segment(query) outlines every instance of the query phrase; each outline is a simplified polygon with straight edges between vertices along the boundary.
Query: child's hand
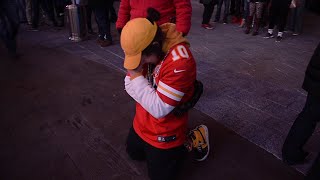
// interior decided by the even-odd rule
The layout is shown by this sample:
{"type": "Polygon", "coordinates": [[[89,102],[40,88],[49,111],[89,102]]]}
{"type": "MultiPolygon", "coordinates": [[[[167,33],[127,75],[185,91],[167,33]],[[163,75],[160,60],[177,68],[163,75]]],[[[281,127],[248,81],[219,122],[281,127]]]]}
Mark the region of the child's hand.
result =
{"type": "Polygon", "coordinates": [[[139,65],[136,69],[131,70],[127,69],[127,71],[130,75],[131,79],[135,79],[134,78],[139,76],[142,75],[143,69],[144,64],[145,64],[143,60],[142,59],[139,65]]]}

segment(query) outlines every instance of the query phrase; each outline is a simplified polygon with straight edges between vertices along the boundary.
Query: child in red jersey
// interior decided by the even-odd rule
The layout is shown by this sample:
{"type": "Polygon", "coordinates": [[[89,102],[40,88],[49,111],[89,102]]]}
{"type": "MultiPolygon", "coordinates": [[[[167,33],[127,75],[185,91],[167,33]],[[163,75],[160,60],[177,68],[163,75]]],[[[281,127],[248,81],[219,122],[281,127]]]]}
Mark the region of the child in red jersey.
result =
{"type": "Polygon", "coordinates": [[[193,99],[195,92],[196,72],[196,63],[189,49],[189,44],[182,34],[175,29],[175,24],[169,23],[162,24],[159,28],[155,22],[159,17],[159,13],[153,9],[148,9],[148,18],[138,18],[131,20],[124,26],[121,36],[121,46],[125,53],[124,67],[128,70],[125,79],[125,88],[127,92],[136,102],[136,112],[133,123],[133,128],[131,128],[127,139],[127,152],[133,160],[147,160],[149,176],[152,180],[158,179],[165,180],[175,179],[177,173],[187,151],[185,146],[186,142],[190,142],[190,146],[196,149],[195,153],[197,161],[203,161],[209,154],[209,140],[207,127],[203,125],[199,126],[187,135],[187,130],[188,112],[175,114],[175,110],[189,102],[193,99]],[[155,68],[151,72],[150,65],[155,65],[155,68]]]}

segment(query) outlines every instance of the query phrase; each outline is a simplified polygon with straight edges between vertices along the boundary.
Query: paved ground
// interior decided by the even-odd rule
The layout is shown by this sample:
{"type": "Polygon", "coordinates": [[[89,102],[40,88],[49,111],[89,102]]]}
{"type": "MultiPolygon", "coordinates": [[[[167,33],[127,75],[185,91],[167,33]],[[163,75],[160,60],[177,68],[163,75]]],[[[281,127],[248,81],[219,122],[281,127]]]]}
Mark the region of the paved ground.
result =
{"type": "MultiPolygon", "coordinates": [[[[124,142],[134,115],[134,102],[126,93],[123,88],[123,81],[124,73],[118,72],[113,69],[97,63],[60,50],[56,47],[48,48],[38,44],[31,43],[23,39],[19,41],[23,56],[20,61],[12,62],[5,55],[4,49],[0,48],[1,59],[0,64],[0,140],[1,144],[0,155],[1,179],[5,180],[24,179],[60,179],[78,179],[139,180],[147,179],[145,163],[138,163],[131,160],[126,156],[124,142]]],[[[302,180],[304,176],[286,165],[272,155],[223,126],[213,119],[197,110],[192,110],[191,115],[190,127],[204,123],[209,127],[212,150],[210,155],[205,162],[197,163],[189,157],[179,179],[188,180],[207,179],[236,180],[302,180]]]]}
{"type": "MultiPolygon", "coordinates": [[[[243,30],[232,24],[225,25],[217,24],[215,30],[210,31],[200,28],[203,6],[196,1],[192,1],[193,8],[192,27],[188,37],[191,43],[191,49],[197,61],[198,68],[198,79],[204,82],[205,88],[204,94],[196,108],[242,136],[280,158],[280,150],[285,137],[297,115],[301,110],[305,101],[306,94],[301,87],[306,66],[320,38],[320,26],[316,22],[320,22],[320,17],[310,13],[306,13],[304,34],[295,38],[289,33],[285,34],[285,40],[279,44],[272,40],[266,40],[262,38],[263,32],[257,37],[243,34],[243,30]]],[[[119,45],[119,37],[116,31],[113,31],[115,45],[105,48],[97,48],[93,37],[88,41],[75,44],[67,40],[67,31],[62,31],[45,30],[37,33],[25,32],[22,38],[35,44],[42,45],[49,48],[57,48],[84,58],[100,63],[122,72],[123,53],[119,45]]],[[[314,156],[314,152],[319,151],[320,146],[317,140],[320,136],[320,132],[318,128],[316,133],[307,145],[307,150],[313,153],[308,159],[309,165],[314,156]]],[[[308,166],[295,167],[304,172],[308,166]]]]}
{"type": "MultiPolygon", "coordinates": [[[[221,154],[215,154],[214,160],[208,162],[212,168],[207,172],[221,178],[225,174],[230,175],[230,180],[254,169],[269,180],[274,174],[264,174],[267,165],[263,162],[260,168],[257,162],[269,160],[273,162],[272,156],[235,135],[216,123],[217,122],[230,129],[246,139],[280,158],[280,150],[284,139],[293,121],[303,106],[306,94],[301,88],[305,68],[317,43],[320,39],[320,26],[316,23],[320,18],[312,14],[306,14],[305,33],[295,38],[286,33],[286,39],[280,43],[276,43],[272,40],[265,40],[260,36],[255,37],[244,35],[241,29],[234,25],[227,25],[217,24],[216,29],[212,31],[200,29],[202,6],[193,0],[193,26],[188,37],[192,45],[192,51],[198,62],[198,78],[205,84],[205,92],[196,108],[199,115],[194,116],[193,123],[198,117],[200,122],[211,125],[217,148],[221,148],[221,154]],[[228,157],[229,161],[222,164],[232,163],[230,167],[223,170],[218,168],[225,159],[217,160],[216,159],[228,157]],[[248,156],[257,151],[264,156],[250,161],[248,156]],[[242,161],[248,162],[245,171],[238,169],[242,161]],[[236,136],[237,140],[232,145],[230,138],[236,136]],[[248,152],[244,157],[242,150],[247,153],[247,149],[257,149],[248,152]],[[231,150],[237,149],[238,154],[231,150]],[[217,168],[217,173],[212,171],[217,168]],[[235,157],[230,157],[231,153],[235,157]]],[[[111,110],[104,112],[108,104],[101,99],[102,106],[95,106],[89,115],[74,107],[71,102],[76,101],[86,105],[91,101],[89,96],[99,97],[103,94],[86,93],[90,90],[97,91],[89,86],[78,89],[97,78],[97,84],[93,84],[104,93],[104,88],[124,93],[114,86],[106,88],[107,83],[101,83],[98,74],[103,73],[94,69],[90,71],[91,66],[83,71],[93,72],[94,76],[87,75],[89,79],[85,76],[63,79],[70,76],[70,74],[63,74],[63,70],[75,75],[80,71],[72,65],[66,66],[70,59],[82,58],[100,63],[110,68],[105,75],[109,78],[116,78],[110,82],[120,81],[120,88],[122,81],[121,77],[123,58],[123,53],[119,46],[119,37],[114,30],[115,45],[105,48],[99,48],[94,41],[94,36],[90,40],[79,43],[73,43],[67,40],[67,30],[56,31],[45,27],[42,32],[22,32],[19,38],[22,44],[21,50],[26,54],[26,63],[20,64],[21,68],[26,66],[41,71],[32,77],[44,77],[37,80],[50,85],[56,77],[47,72],[48,68],[36,67],[35,63],[28,64],[29,60],[40,61],[35,55],[27,55],[31,53],[42,53],[44,67],[49,66],[56,67],[59,71],[60,80],[66,81],[63,85],[75,83],[71,87],[55,92],[54,88],[59,87],[59,80],[51,88],[39,90],[39,94],[43,93],[44,99],[39,96],[37,101],[29,97],[15,97],[17,104],[30,109],[15,113],[15,104],[6,108],[8,122],[12,120],[19,124],[21,119],[34,119],[27,116],[30,112],[37,112],[41,106],[36,105],[29,107],[26,102],[41,103],[49,103],[42,108],[51,109],[53,103],[58,108],[49,113],[58,116],[64,112],[71,111],[64,114],[63,119],[55,118],[46,121],[42,130],[49,126],[50,133],[55,133],[51,146],[53,153],[61,151],[56,150],[56,145],[72,150],[78,145],[82,147],[83,143],[90,146],[95,143],[92,139],[86,138],[88,134],[99,139],[117,144],[115,150],[123,153],[122,141],[116,138],[114,143],[110,137],[104,134],[110,131],[109,125],[119,132],[112,126],[120,126],[114,122],[125,119],[129,127],[130,121],[126,118],[133,116],[125,114],[120,118],[111,110]],[[86,129],[80,133],[74,132],[71,138],[68,133],[73,123],[84,120],[104,135],[92,130],[86,129]],[[100,119],[110,112],[112,121],[107,124],[100,119]],[[61,126],[50,124],[56,122],[63,122],[61,126]],[[115,74],[111,69],[118,71],[118,80],[115,74]],[[61,145],[59,141],[65,139],[66,144],[61,145]],[[70,99],[64,100],[63,95],[68,95],[70,99]],[[70,141],[75,141],[75,145],[68,145],[70,141]],[[78,95],[74,97],[70,95],[74,93],[78,95]],[[48,73],[47,77],[41,73],[48,73]],[[78,142],[80,136],[82,141],[78,142]],[[99,111],[100,115],[95,111],[99,111]]],[[[92,171],[85,175],[81,174],[88,167],[82,164],[90,160],[94,164],[90,154],[83,160],[78,160],[78,155],[82,157],[83,148],[78,148],[82,150],[76,155],[68,154],[67,167],[73,168],[77,166],[78,175],[86,178],[99,173],[99,166],[92,167],[92,171]],[[76,163],[74,159],[81,161],[76,163]]],[[[319,151],[319,128],[317,132],[308,143],[306,148],[313,153],[308,158],[306,165],[295,167],[304,173],[314,156],[314,152],[319,151]]],[[[33,86],[26,85],[23,80],[18,80],[8,89],[6,98],[9,102],[13,95],[10,88],[22,86],[20,92],[33,91],[33,86]]],[[[39,115],[39,119],[28,126],[31,130],[39,121],[43,117],[49,117],[46,111],[39,115]]],[[[94,152],[92,157],[98,156],[105,157],[105,152],[94,152]]],[[[2,68],[8,72],[7,65],[13,71],[16,65],[7,64],[2,68]]],[[[23,79],[28,74],[20,74],[19,70],[14,72],[23,79]]],[[[31,141],[37,134],[26,137],[31,141]]],[[[43,155],[43,162],[51,152],[43,155]]],[[[119,165],[119,168],[127,169],[127,165],[119,165]]],[[[124,140],[126,132],[119,135],[124,140]]],[[[22,161],[31,157],[25,157],[21,155],[22,161]]],[[[108,171],[101,170],[101,176],[108,171]]],[[[109,100],[114,97],[106,97],[105,100],[109,100]]],[[[127,98],[126,103],[133,104],[127,98]]],[[[105,146],[98,143],[98,148],[105,146]]],[[[106,158],[102,164],[110,160],[106,158]]],[[[4,127],[11,129],[9,124],[4,127]]],[[[246,176],[242,176],[251,179],[256,179],[246,176]]],[[[55,167],[54,162],[50,166],[55,167]]],[[[135,167],[129,163],[129,167],[135,167]]],[[[44,171],[43,175],[49,172],[44,171]]],[[[12,79],[2,79],[8,81],[12,79]]],[[[41,84],[36,83],[36,87],[41,84]]],[[[133,108],[126,104],[128,108],[133,108]]],[[[39,162],[39,167],[43,164],[39,162]]],[[[199,165],[194,165],[197,169],[199,165]]],[[[280,162],[278,166],[282,166],[280,162]]],[[[71,173],[70,177],[74,177],[71,173]]]]}

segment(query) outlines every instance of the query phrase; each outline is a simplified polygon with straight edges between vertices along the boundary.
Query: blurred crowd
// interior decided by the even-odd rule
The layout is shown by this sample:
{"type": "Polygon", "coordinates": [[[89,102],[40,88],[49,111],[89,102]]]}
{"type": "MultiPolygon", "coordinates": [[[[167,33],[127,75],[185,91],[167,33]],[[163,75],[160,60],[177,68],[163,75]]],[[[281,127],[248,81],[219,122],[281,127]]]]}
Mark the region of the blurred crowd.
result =
{"type": "Polygon", "coordinates": [[[298,35],[302,33],[303,23],[303,12],[306,3],[305,0],[200,0],[204,7],[202,27],[206,29],[212,29],[215,27],[209,22],[212,16],[216,6],[216,12],[214,20],[215,24],[216,23],[220,22],[221,15],[223,24],[232,23],[239,24],[239,27],[245,27],[245,34],[249,34],[251,31],[253,36],[258,35],[261,28],[266,27],[268,31],[265,37],[267,39],[275,37],[274,29],[276,25],[278,32],[276,35],[276,41],[279,42],[283,39],[283,35],[284,31],[291,31],[294,36],[298,35]],[[222,12],[220,11],[224,5],[224,11],[222,12]]]}

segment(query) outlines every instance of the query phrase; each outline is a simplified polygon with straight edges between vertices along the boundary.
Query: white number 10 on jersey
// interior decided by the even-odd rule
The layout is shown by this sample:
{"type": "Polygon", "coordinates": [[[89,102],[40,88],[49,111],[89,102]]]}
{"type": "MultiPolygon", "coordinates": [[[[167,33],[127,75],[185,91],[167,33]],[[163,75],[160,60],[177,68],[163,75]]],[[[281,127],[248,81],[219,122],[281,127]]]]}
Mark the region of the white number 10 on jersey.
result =
{"type": "Polygon", "coordinates": [[[189,55],[186,48],[182,45],[177,46],[175,49],[171,50],[173,51],[171,52],[173,57],[172,58],[173,61],[176,61],[182,58],[189,58],[189,55]],[[178,50],[178,54],[177,52],[178,50]]]}

